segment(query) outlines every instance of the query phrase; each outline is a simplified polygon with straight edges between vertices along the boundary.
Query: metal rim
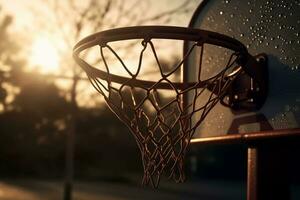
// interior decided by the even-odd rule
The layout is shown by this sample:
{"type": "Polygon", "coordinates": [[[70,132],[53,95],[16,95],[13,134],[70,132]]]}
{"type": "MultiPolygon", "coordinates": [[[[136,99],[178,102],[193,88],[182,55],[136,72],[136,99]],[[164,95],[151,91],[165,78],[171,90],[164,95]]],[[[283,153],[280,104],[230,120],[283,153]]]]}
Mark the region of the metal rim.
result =
{"type": "MultiPolygon", "coordinates": [[[[242,43],[235,39],[222,34],[204,30],[189,28],[170,26],[137,26],[133,27],[127,27],[108,30],[96,33],[86,37],[80,41],[74,46],[73,51],[73,56],[76,62],[89,74],[104,80],[109,80],[113,82],[120,83],[128,82],[130,80],[131,86],[137,86],[150,87],[158,83],[151,81],[146,81],[137,79],[133,80],[129,78],[107,73],[92,66],[79,57],[79,54],[83,51],[91,47],[99,45],[100,46],[105,46],[109,42],[124,40],[137,39],[143,39],[146,41],[153,39],[168,39],[190,41],[215,45],[230,49],[245,55],[248,55],[247,49],[242,43]]],[[[174,83],[175,87],[180,88],[185,88],[195,84],[196,83],[185,83],[184,82],[174,83]]],[[[161,83],[156,86],[163,89],[170,89],[169,84],[161,83]]],[[[199,88],[206,84],[204,80],[203,85],[199,85],[199,88]]]]}
{"type": "Polygon", "coordinates": [[[240,52],[247,52],[246,47],[242,43],[235,39],[225,35],[210,31],[202,30],[198,29],[181,27],[171,26],[135,26],[133,27],[128,27],[112,29],[96,33],[86,37],[77,43],[74,47],[73,51],[75,54],[79,54],[82,51],[90,47],[97,45],[101,45],[105,46],[106,43],[115,41],[135,39],[143,39],[147,40],[154,39],[169,39],[180,40],[193,41],[197,42],[200,41],[206,43],[220,46],[240,52]]]}

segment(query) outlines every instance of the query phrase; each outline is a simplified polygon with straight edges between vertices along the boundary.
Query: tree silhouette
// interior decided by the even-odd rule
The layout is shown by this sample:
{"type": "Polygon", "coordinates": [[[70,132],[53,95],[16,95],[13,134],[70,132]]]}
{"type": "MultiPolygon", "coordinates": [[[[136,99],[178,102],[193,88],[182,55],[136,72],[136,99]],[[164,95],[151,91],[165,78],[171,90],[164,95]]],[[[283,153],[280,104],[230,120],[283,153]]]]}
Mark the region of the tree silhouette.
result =
{"type": "MultiPolygon", "coordinates": [[[[13,71],[22,69],[24,65],[25,61],[17,56],[19,52],[20,48],[10,31],[10,29],[13,19],[11,16],[3,13],[0,18],[0,36],[1,40],[0,47],[0,112],[7,110],[9,102],[7,97],[10,92],[10,95],[14,95],[13,89],[14,83],[13,79],[14,79],[13,71]]],[[[0,15],[2,11],[0,6],[0,15]]]]}
{"type": "Polygon", "coordinates": [[[62,167],[61,159],[64,146],[65,128],[70,106],[63,97],[59,94],[59,90],[52,84],[36,79],[33,80],[27,79],[27,84],[21,86],[20,93],[16,96],[11,109],[0,114],[0,126],[1,138],[0,143],[2,156],[0,156],[3,159],[8,158],[8,160],[1,160],[0,163],[5,164],[0,167],[8,169],[1,171],[2,173],[18,175],[43,175],[46,171],[50,171],[48,175],[57,173],[57,169],[62,167]]]}

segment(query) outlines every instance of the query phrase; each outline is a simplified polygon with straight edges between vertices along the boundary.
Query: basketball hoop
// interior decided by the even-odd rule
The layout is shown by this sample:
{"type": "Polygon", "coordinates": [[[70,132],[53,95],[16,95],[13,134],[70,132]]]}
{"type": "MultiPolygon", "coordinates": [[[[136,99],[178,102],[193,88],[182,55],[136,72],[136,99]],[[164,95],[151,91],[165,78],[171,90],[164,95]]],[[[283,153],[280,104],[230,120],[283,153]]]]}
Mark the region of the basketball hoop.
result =
{"type": "MultiPolygon", "coordinates": [[[[154,187],[158,186],[161,176],[164,175],[178,182],[184,181],[184,159],[191,139],[196,129],[219,101],[228,106],[234,106],[233,95],[230,91],[232,83],[243,73],[252,78],[259,84],[264,84],[255,78],[257,73],[256,69],[259,62],[247,52],[246,46],[234,39],[214,32],[188,28],[161,26],[139,26],[114,29],[97,33],[87,37],[76,44],[73,51],[73,55],[75,60],[87,74],[93,86],[104,98],[107,104],[120,120],[126,124],[133,134],[141,153],[144,172],[142,183],[147,185],[151,183],[154,187]],[[233,51],[228,57],[227,65],[220,72],[205,80],[201,80],[199,71],[198,79],[193,82],[187,82],[184,77],[181,82],[175,82],[169,78],[175,73],[184,70],[187,59],[196,48],[200,49],[200,60],[205,52],[202,47],[207,44],[233,51]],[[178,64],[170,72],[165,73],[157,55],[153,39],[182,40],[192,42],[191,46],[178,64]],[[142,40],[142,49],[139,55],[138,66],[136,72],[132,73],[122,60],[115,49],[109,43],[123,40],[142,40]],[[152,52],[160,71],[158,79],[155,81],[139,79],[142,66],[143,52],[149,48],[152,52]],[[99,58],[102,60],[105,70],[101,70],[89,64],[80,57],[81,52],[95,46],[99,46],[100,52],[99,58]],[[111,67],[103,53],[104,48],[108,50],[125,70],[128,75],[122,76],[111,73],[111,67]],[[197,101],[201,98],[206,98],[205,104],[198,106],[197,101]],[[172,97],[164,95],[166,90],[172,92],[172,97]],[[191,119],[195,116],[200,116],[196,122],[191,119]],[[187,102],[187,98],[193,100],[187,102]],[[207,93],[211,95],[202,95],[207,93]]],[[[203,69],[201,60],[198,68],[203,69]]]]}

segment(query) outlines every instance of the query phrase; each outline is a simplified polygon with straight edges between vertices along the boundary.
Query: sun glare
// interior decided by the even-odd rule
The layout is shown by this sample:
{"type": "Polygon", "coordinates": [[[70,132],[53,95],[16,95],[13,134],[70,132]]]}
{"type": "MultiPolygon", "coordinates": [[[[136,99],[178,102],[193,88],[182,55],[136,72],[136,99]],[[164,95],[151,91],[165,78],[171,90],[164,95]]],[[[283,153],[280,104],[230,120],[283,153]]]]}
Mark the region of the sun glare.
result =
{"type": "Polygon", "coordinates": [[[36,39],[33,43],[31,51],[30,62],[33,67],[38,69],[38,71],[45,73],[53,73],[58,71],[59,65],[59,56],[57,50],[51,41],[51,40],[45,37],[41,37],[36,39]]]}

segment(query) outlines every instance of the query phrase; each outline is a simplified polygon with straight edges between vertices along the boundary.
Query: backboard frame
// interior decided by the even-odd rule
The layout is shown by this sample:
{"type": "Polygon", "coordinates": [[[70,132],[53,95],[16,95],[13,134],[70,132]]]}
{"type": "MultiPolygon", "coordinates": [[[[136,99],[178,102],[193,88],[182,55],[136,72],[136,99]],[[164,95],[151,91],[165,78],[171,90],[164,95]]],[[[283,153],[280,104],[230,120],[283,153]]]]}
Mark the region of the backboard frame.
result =
{"type": "MultiPolygon", "coordinates": [[[[195,138],[217,136],[229,134],[238,134],[248,132],[270,131],[274,129],[300,128],[299,116],[300,115],[296,113],[294,117],[289,115],[285,117],[280,118],[282,112],[282,116],[285,115],[284,110],[289,108],[289,102],[293,108],[297,109],[299,107],[299,93],[297,97],[298,99],[292,102],[292,97],[287,97],[291,100],[286,100],[286,104],[282,105],[279,104],[280,99],[273,100],[274,96],[280,98],[280,95],[277,95],[277,90],[273,88],[275,87],[274,84],[277,84],[282,81],[282,85],[287,84],[281,88],[287,88],[287,93],[292,94],[296,94],[297,90],[295,84],[300,82],[300,78],[295,78],[297,71],[289,71],[288,66],[280,66],[280,69],[278,71],[277,63],[275,63],[276,67],[272,67],[274,64],[274,55],[267,52],[261,52],[258,50],[254,51],[258,54],[263,53],[269,53],[266,57],[271,60],[268,65],[268,69],[270,78],[268,81],[271,88],[270,92],[267,99],[267,106],[263,107],[259,112],[255,112],[251,113],[249,111],[244,113],[231,109],[232,114],[228,116],[229,112],[225,110],[220,109],[221,105],[216,109],[224,111],[224,117],[228,120],[219,126],[225,130],[218,133],[214,128],[213,130],[214,134],[207,133],[208,128],[201,128],[201,134],[195,136],[195,138]],[[276,126],[273,125],[280,120],[280,121],[289,120],[286,124],[280,123],[276,126]],[[238,123],[244,123],[241,131],[237,129],[238,123]],[[294,75],[287,79],[284,77],[289,75],[294,75]],[[245,122],[241,122],[244,115],[245,117],[245,122]],[[235,124],[229,124],[230,120],[234,120],[231,122],[235,124]],[[289,89],[291,85],[294,85],[293,88],[289,89]],[[287,73],[287,75],[282,73],[282,72],[287,73]],[[282,79],[279,77],[282,76],[282,79]]],[[[224,21],[216,21],[224,18],[225,22],[232,20],[239,21],[233,17],[233,19],[229,17],[228,10],[225,13],[220,11],[221,7],[214,8],[214,6],[219,6],[222,4],[226,4],[230,5],[231,1],[203,0],[198,6],[195,11],[189,23],[188,27],[193,28],[198,28],[203,29],[219,32],[216,30],[221,29],[220,33],[227,35],[222,29],[224,29],[223,25],[222,26],[223,28],[215,28],[214,24],[211,28],[205,29],[210,22],[206,21],[203,22],[205,24],[202,28],[202,20],[207,20],[205,19],[198,19],[200,15],[202,17],[200,18],[209,17],[211,20],[213,16],[217,24],[218,24],[224,21]],[[210,14],[211,9],[217,10],[217,12],[210,14]]],[[[183,78],[188,81],[190,80],[189,75],[193,72],[188,59],[187,62],[187,66],[183,73],[183,78]]],[[[207,120],[210,124],[219,122],[213,119],[213,116],[212,118],[207,120]]],[[[243,24],[236,23],[236,27],[230,27],[234,30],[239,30],[239,26],[243,24]]],[[[240,17],[235,11],[232,7],[232,12],[236,18],[240,17]]],[[[183,52],[185,52],[189,45],[186,43],[184,43],[183,52]]],[[[247,7],[250,3],[255,4],[255,2],[249,2],[243,2],[247,7]]],[[[233,33],[233,37],[239,39],[239,35],[233,33]]],[[[268,5],[277,2],[267,1],[268,5]]],[[[217,114],[213,114],[214,118],[219,116],[217,114]]],[[[293,17],[295,15],[291,15],[284,18],[293,17]]],[[[295,24],[295,28],[300,26],[295,24]]],[[[272,46],[272,43],[266,45],[272,46]]],[[[248,43],[244,43],[248,47],[248,43]]],[[[235,6],[237,1],[236,0],[234,4],[235,6]]],[[[278,46],[273,47],[278,49],[278,46]]],[[[280,51],[284,52],[284,49],[280,51]]],[[[285,56],[288,58],[291,56],[285,56]]],[[[246,33],[242,35],[247,35],[246,33]]],[[[232,36],[230,34],[227,36],[232,36]]],[[[255,10],[251,13],[255,12],[255,10]]],[[[290,68],[293,70],[294,68],[290,68]]]]}
{"type": "MultiPolygon", "coordinates": [[[[190,141],[194,147],[205,145],[241,145],[247,148],[247,200],[274,199],[272,200],[291,199],[288,176],[288,164],[286,159],[287,155],[295,148],[299,149],[300,135],[300,128],[279,129],[275,130],[267,123],[262,123],[260,131],[240,133],[235,132],[231,132],[232,134],[194,138],[190,141]]],[[[212,1],[207,0],[203,0],[197,8],[189,24],[189,27],[197,28],[193,26],[196,22],[198,14],[212,1]]],[[[267,121],[264,116],[247,116],[249,122],[254,122],[257,120],[267,121]]],[[[237,122],[231,126],[231,130],[235,129],[239,124],[238,119],[237,122]]],[[[188,80],[189,72],[185,70],[184,74],[184,78],[188,80]]],[[[185,52],[188,44],[184,43],[183,52],[185,52]]]]}

